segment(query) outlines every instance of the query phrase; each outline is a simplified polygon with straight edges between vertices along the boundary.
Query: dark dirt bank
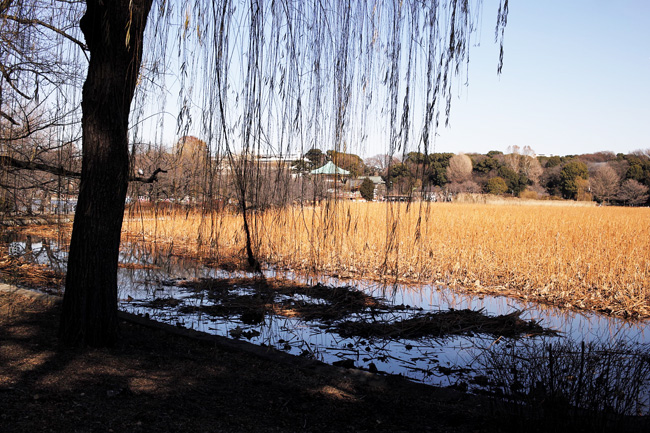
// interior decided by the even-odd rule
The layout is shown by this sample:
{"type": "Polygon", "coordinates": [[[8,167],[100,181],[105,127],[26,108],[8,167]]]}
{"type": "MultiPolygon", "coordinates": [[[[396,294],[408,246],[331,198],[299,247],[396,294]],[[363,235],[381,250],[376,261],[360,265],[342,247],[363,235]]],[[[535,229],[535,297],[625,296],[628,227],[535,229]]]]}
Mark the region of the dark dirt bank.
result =
{"type": "Polygon", "coordinates": [[[0,432],[221,432],[351,432],[372,431],[403,432],[548,431],[594,431],[594,426],[564,411],[545,416],[541,407],[531,412],[490,399],[413,383],[400,378],[375,376],[369,373],[330,366],[267,349],[156,324],[137,318],[124,316],[121,325],[122,339],[113,349],[69,349],[57,346],[58,304],[10,291],[0,291],[0,432]]]}

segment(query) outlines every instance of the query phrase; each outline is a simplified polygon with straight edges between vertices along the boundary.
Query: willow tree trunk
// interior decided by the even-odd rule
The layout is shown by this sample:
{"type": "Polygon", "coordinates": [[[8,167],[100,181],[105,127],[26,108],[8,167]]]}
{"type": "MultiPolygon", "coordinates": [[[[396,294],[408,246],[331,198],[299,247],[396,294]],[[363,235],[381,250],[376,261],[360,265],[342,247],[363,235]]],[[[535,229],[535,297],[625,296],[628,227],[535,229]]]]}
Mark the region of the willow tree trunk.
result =
{"type": "Polygon", "coordinates": [[[59,335],[63,343],[73,345],[109,346],[116,342],[118,329],[117,310],[117,272],[120,238],[129,173],[128,142],[127,138],[130,107],[137,81],[141,63],[143,34],[152,0],[87,0],[87,11],[79,23],[90,52],[90,60],[82,97],[82,138],[83,152],[80,188],[68,258],[68,266],[59,335]]]}

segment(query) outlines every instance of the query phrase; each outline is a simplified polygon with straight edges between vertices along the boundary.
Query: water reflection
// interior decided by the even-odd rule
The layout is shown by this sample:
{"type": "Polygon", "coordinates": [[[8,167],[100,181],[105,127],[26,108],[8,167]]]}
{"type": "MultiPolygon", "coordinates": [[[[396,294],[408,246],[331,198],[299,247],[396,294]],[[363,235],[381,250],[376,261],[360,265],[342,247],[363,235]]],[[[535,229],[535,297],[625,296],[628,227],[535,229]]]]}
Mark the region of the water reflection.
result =
{"type": "MultiPolygon", "coordinates": [[[[244,339],[301,356],[309,356],[331,363],[344,361],[369,370],[403,375],[415,380],[442,386],[476,382],[476,378],[486,374],[479,359],[488,347],[512,344],[506,340],[482,335],[396,340],[377,338],[345,338],[333,332],[326,332],[322,323],[316,321],[308,322],[296,317],[266,316],[262,324],[254,325],[243,323],[239,317],[220,317],[204,313],[199,307],[188,313],[180,313],[178,308],[209,306],[215,304],[207,293],[182,287],[181,281],[208,278],[229,278],[250,276],[243,272],[231,272],[203,266],[191,259],[174,255],[170,247],[136,242],[123,244],[118,275],[120,309],[137,314],[146,315],[160,321],[214,334],[244,339]],[[172,305],[168,303],[152,304],[153,300],[169,299],[179,300],[172,305]]],[[[368,295],[385,299],[394,305],[406,305],[432,312],[453,309],[483,309],[490,315],[506,315],[516,310],[523,311],[522,319],[540,321],[544,326],[561,331],[562,337],[534,337],[530,341],[543,342],[562,339],[578,342],[598,342],[622,340],[632,344],[645,345],[650,343],[646,322],[629,322],[592,313],[563,310],[546,305],[515,300],[500,296],[480,296],[460,293],[441,286],[425,285],[417,287],[396,285],[388,286],[359,280],[354,286],[368,295]]],[[[8,240],[9,253],[34,263],[44,264],[55,270],[64,272],[67,255],[55,241],[27,236],[8,240]]],[[[311,285],[320,283],[331,286],[351,285],[350,281],[327,277],[305,277],[286,272],[266,271],[267,278],[280,277],[311,285]]]]}

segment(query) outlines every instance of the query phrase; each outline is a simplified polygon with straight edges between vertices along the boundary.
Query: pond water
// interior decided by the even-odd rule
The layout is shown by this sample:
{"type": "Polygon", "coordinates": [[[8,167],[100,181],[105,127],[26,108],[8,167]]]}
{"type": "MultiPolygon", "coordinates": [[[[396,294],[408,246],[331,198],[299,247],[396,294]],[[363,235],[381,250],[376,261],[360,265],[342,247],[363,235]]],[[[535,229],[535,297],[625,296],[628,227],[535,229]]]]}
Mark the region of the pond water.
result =
{"type": "MultiPolygon", "coordinates": [[[[150,317],[156,320],[208,333],[247,340],[255,344],[269,346],[292,354],[311,357],[330,363],[345,361],[359,368],[402,375],[416,381],[443,386],[462,386],[473,390],[484,386],[475,378],[489,375],[481,358],[487,349],[500,345],[510,347],[517,343],[507,339],[478,334],[440,338],[422,338],[415,340],[399,340],[379,338],[345,338],[333,332],[326,331],[322,323],[306,321],[296,317],[266,316],[260,324],[244,324],[239,316],[221,317],[200,312],[180,313],[179,308],[185,306],[209,306],[213,301],[208,294],[182,286],[181,281],[252,276],[242,272],[229,272],[200,265],[195,261],[168,254],[156,254],[140,246],[124,245],[118,277],[119,308],[125,311],[150,317]],[[152,305],[150,301],[170,298],[179,302],[152,305]]],[[[371,296],[383,299],[393,305],[407,305],[428,312],[469,309],[482,310],[489,315],[501,315],[523,310],[522,319],[540,322],[542,326],[560,331],[556,337],[525,337],[529,344],[549,344],[555,341],[565,340],[580,343],[609,343],[622,341],[647,353],[650,346],[650,333],[647,322],[631,322],[587,312],[578,312],[514,300],[506,297],[467,295],[444,287],[429,285],[412,286],[396,285],[388,286],[365,281],[341,281],[331,277],[309,278],[285,272],[266,271],[266,278],[280,277],[311,285],[321,283],[330,286],[351,286],[371,296]]],[[[60,270],[65,268],[66,254],[54,242],[24,238],[9,240],[9,253],[60,270]]],[[[412,315],[414,311],[409,309],[397,314],[401,317],[412,315]]],[[[233,287],[243,293],[246,289],[233,287]]]]}

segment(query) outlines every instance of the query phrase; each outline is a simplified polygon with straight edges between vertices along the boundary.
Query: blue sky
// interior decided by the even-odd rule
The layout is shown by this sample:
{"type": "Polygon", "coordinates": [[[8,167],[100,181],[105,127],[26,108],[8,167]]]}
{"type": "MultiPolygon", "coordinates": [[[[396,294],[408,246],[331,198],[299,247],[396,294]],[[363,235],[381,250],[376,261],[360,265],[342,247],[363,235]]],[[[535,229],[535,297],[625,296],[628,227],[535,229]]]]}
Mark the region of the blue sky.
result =
{"type": "MultiPolygon", "coordinates": [[[[562,155],[609,151],[626,153],[641,149],[650,149],[650,0],[511,0],[505,39],[505,56],[502,76],[496,74],[499,47],[494,42],[494,30],[499,0],[484,0],[480,34],[470,54],[467,85],[458,84],[453,102],[449,127],[440,126],[434,148],[428,152],[485,153],[491,150],[507,151],[510,146],[530,146],[537,154],[562,155]]],[[[386,152],[387,133],[385,125],[367,126],[368,140],[361,143],[351,136],[349,150],[364,157],[386,152]]],[[[176,139],[174,132],[178,81],[170,86],[165,130],[162,135],[165,145],[171,145],[176,139]]],[[[152,121],[142,123],[142,131],[151,127],[151,135],[160,134],[159,127],[152,121]]],[[[203,138],[197,116],[189,132],[203,138]]],[[[320,146],[323,150],[332,148],[328,141],[320,146]]],[[[367,121],[372,124],[375,113],[370,113],[367,121]]],[[[417,143],[412,143],[407,151],[416,150],[417,143]]],[[[420,131],[415,131],[411,138],[418,136],[420,131]]]]}
{"type": "Polygon", "coordinates": [[[469,70],[469,86],[455,99],[448,128],[441,127],[436,141],[435,152],[487,152],[491,150],[506,151],[509,145],[530,146],[539,154],[561,155],[608,151],[627,153],[636,150],[650,148],[650,0],[579,0],[511,1],[505,40],[505,60],[502,76],[497,76],[498,47],[493,43],[497,1],[484,1],[480,46],[475,47],[471,55],[469,70]]]}

